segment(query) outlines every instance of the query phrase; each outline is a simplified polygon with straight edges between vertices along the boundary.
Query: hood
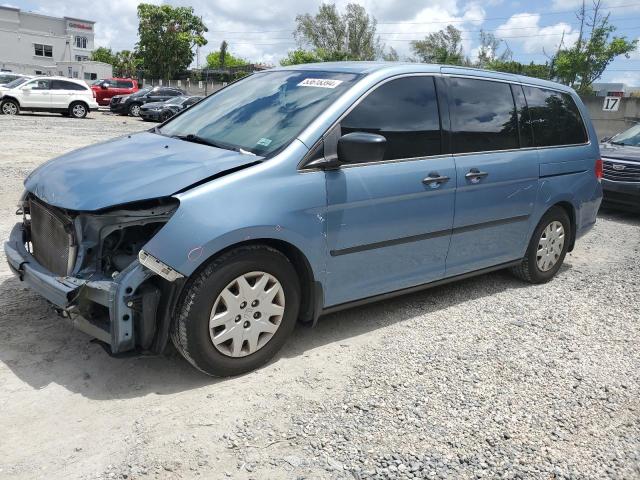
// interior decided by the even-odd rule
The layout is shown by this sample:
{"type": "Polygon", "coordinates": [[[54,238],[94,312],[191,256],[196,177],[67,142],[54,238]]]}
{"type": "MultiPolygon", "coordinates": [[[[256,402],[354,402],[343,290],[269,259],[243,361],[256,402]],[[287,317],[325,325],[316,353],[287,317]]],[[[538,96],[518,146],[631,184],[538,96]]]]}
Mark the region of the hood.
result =
{"type": "Polygon", "coordinates": [[[126,203],[169,196],[215,175],[260,161],[263,158],[175,139],[148,132],[143,132],[83,148],[50,160],[32,172],[25,181],[26,189],[48,204],[71,210],[92,211],[126,203]]]}
{"type": "Polygon", "coordinates": [[[620,160],[640,162],[640,147],[616,145],[609,143],[600,144],[600,152],[602,158],[618,159],[620,160]]]}

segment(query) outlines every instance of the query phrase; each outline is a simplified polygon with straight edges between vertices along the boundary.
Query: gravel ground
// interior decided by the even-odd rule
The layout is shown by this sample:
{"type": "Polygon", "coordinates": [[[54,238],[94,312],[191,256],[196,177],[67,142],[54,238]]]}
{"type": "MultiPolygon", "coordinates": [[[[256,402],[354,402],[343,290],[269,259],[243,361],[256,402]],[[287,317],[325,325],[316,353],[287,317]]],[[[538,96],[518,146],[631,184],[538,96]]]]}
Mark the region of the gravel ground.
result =
{"type": "MultiPolygon", "coordinates": [[[[10,275],[3,258],[0,273],[0,478],[240,479],[491,478],[562,479],[640,478],[640,217],[604,211],[592,233],[580,241],[554,282],[533,287],[500,272],[323,318],[316,329],[298,328],[281,354],[263,369],[234,379],[213,380],[197,373],[173,349],[158,357],[111,359],[85,336],[62,323],[41,298],[26,289],[10,275]]],[[[23,178],[34,166],[65,151],[149,126],[140,121],[96,113],[82,122],[55,116],[0,117],[0,207],[3,211],[0,232],[5,237],[16,218],[13,214],[23,178]]]]}

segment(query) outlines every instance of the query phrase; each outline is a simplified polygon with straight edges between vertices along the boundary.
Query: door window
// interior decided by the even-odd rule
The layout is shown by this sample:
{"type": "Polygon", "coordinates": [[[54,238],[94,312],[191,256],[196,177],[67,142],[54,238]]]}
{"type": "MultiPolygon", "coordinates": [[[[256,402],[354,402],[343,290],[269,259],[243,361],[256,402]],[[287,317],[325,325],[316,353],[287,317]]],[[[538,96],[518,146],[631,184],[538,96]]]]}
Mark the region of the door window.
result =
{"type": "Polygon", "coordinates": [[[535,87],[525,87],[524,88],[534,139],[536,146],[552,146],[578,144],[587,143],[587,136],[585,127],[578,109],[573,99],[569,94],[535,87]]]}
{"type": "Polygon", "coordinates": [[[512,149],[519,147],[517,113],[509,84],[491,81],[462,78],[450,78],[449,98],[453,141],[453,153],[479,152],[512,149]]]}
{"type": "Polygon", "coordinates": [[[424,157],[442,153],[440,121],[435,86],[433,77],[421,76],[413,76],[390,81],[377,88],[360,102],[341,122],[341,131],[342,135],[354,132],[365,132],[378,134],[384,136],[387,142],[384,160],[424,157]]]}
{"type": "Polygon", "coordinates": [[[49,90],[50,88],[50,81],[48,80],[35,80],[25,85],[30,85],[32,86],[32,90],[49,90]]]}

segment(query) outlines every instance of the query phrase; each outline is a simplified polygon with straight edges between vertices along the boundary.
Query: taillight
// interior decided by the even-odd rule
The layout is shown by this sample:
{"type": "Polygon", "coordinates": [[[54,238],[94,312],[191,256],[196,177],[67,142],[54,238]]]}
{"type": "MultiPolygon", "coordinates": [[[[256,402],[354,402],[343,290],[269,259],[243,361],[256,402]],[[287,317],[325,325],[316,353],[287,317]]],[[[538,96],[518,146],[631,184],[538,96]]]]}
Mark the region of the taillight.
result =
{"type": "Polygon", "coordinates": [[[594,168],[596,179],[601,182],[603,175],[603,163],[602,159],[597,159],[595,163],[595,168],[594,168]]]}
{"type": "Polygon", "coordinates": [[[96,91],[92,89],[93,98],[95,99],[96,97],[97,99],[96,95],[96,91]]]}

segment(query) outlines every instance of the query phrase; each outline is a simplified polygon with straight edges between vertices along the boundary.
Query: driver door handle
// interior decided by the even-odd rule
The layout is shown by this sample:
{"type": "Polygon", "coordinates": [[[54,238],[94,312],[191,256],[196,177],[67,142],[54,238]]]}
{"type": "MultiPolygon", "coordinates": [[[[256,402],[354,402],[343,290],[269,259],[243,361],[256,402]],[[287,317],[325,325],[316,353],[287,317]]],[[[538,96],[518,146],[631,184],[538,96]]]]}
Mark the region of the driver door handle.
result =
{"type": "Polygon", "coordinates": [[[435,186],[445,183],[450,180],[450,177],[446,176],[442,176],[438,174],[440,173],[435,172],[431,172],[427,177],[422,180],[422,183],[426,185],[435,186]]]}

